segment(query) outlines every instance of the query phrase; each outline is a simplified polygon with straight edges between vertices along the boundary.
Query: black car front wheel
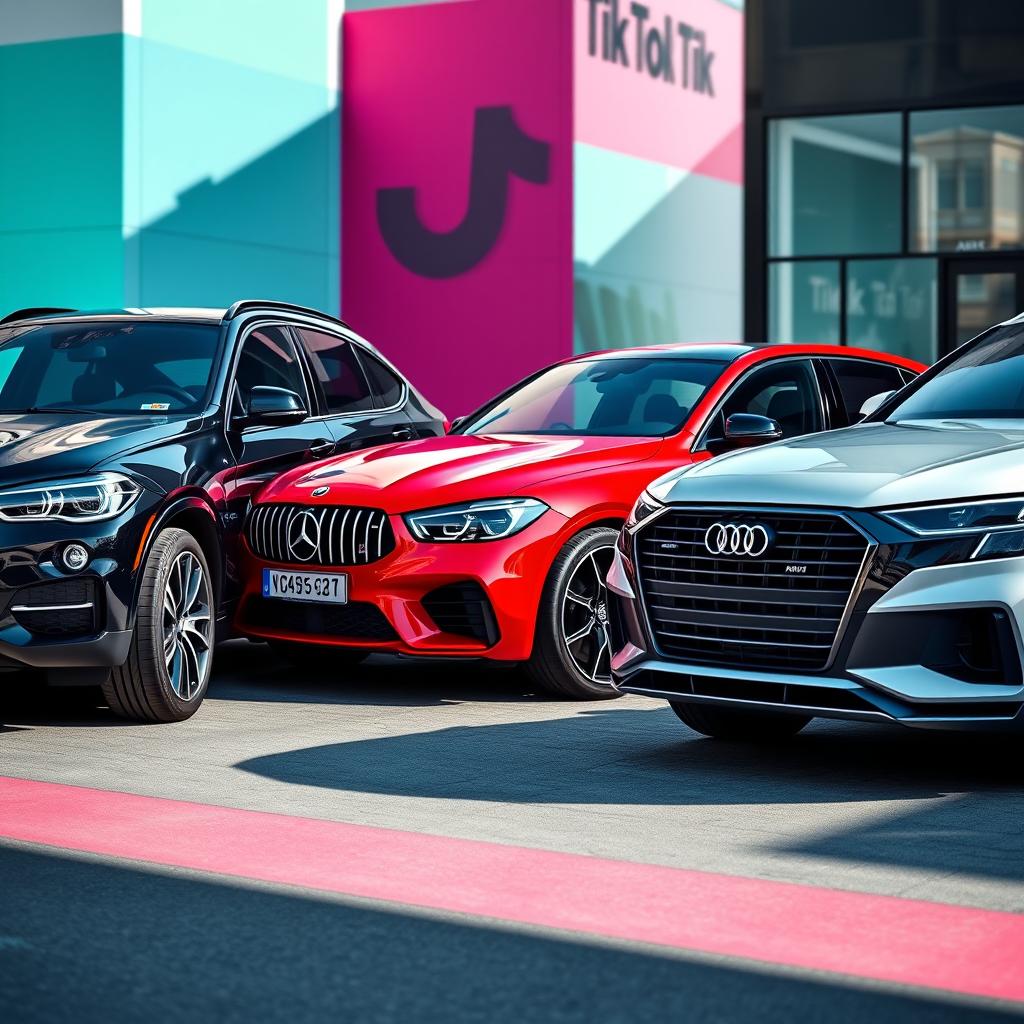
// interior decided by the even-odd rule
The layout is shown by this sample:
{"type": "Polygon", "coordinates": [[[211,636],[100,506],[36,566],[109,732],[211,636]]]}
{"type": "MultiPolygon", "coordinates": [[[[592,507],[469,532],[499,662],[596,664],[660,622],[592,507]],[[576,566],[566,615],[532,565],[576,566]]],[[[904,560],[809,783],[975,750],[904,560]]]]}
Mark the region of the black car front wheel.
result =
{"type": "Polygon", "coordinates": [[[796,734],[812,720],[810,716],[764,711],[753,711],[724,707],[717,707],[689,702],[671,702],[671,707],[682,722],[695,731],[710,737],[729,740],[768,741],[783,739],[796,734]]]}
{"type": "Polygon", "coordinates": [[[195,713],[204,698],[212,671],[214,635],[213,594],[210,571],[200,545],[190,533],[170,527],[158,534],[144,563],[135,628],[128,659],[123,666],[113,669],[102,690],[110,709],[121,717],[150,722],[182,721],[195,713]]]}
{"type": "Polygon", "coordinates": [[[608,622],[609,604],[606,578],[612,563],[617,533],[612,528],[594,527],[581,532],[571,539],[557,556],[547,579],[540,604],[533,652],[525,667],[530,678],[543,690],[557,696],[587,700],[619,697],[611,682],[612,641],[608,622]]]}

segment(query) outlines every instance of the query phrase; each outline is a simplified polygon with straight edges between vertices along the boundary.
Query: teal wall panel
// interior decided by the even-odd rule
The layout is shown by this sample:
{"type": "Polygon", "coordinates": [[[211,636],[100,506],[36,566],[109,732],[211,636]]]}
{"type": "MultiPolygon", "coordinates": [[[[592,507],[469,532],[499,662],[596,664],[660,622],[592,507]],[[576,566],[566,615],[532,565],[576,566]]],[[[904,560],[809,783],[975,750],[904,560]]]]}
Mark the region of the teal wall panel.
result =
{"type": "Polygon", "coordinates": [[[7,145],[0,166],[0,309],[33,304],[80,303],[117,306],[122,303],[121,202],[122,162],[121,106],[122,52],[121,35],[105,35],[0,46],[0,131],[7,145]]]}
{"type": "Polygon", "coordinates": [[[115,308],[123,305],[123,250],[121,229],[116,227],[66,230],[0,231],[0,309],[4,312],[28,306],[67,306],[75,308],[115,308]]]}
{"type": "MultiPolygon", "coordinates": [[[[226,301],[242,296],[265,296],[309,303],[335,312],[338,308],[338,97],[327,85],[326,15],[323,4],[299,4],[300,9],[318,8],[317,82],[312,70],[313,52],[308,52],[304,77],[279,73],[287,66],[263,60],[273,71],[258,67],[259,45],[246,63],[213,55],[218,48],[233,56],[237,41],[219,15],[179,23],[174,13],[158,2],[153,20],[147,3],[142,37],[125,37],[126,96],[125,203],[127,293],[133,305],[207,302],[212,289],[226,301]],[[183,42],[196,38],[197,49],[149,38],[155,22],[161,36],[183,42]]],[[[276,4],[272,23],[244,24],[233,33],[273,39],[292,13],[276,4]]],[[[265,16],[268,5],[256,5],[255,16],[265,16]]]]}

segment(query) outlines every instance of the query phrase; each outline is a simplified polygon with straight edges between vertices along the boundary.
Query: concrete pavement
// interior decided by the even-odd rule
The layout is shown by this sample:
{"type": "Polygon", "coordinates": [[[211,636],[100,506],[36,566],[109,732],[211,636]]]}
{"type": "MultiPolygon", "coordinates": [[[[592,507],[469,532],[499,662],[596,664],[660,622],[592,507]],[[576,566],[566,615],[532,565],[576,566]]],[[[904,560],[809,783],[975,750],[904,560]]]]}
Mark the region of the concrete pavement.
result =
{"type": "MultiPolygon", "coordinates": [[[[207,703],[193,720],[176,726],[127,726],[88,704],[6,694],[0,707],[0,775],[597,857],[1004,911],[1024,910],[1024,800],[1019,740],[925,735],[869,726],[817,723],[789,744],[763,748],[717,743],[688,732],[664,705],[636,698],[586,705],[548,701],[523,692],[517,675],[475,666],[370,663],[353,683],[299,678],[263,647],[239,643],[219,650],[217,676],[207,703]]],[[[1008,1015],[1014,1007],[967,1003],[955,996],[610,941],[444,915],[165,868],[8,842],[0,853],[0,877],[16,882],[0,917],[0,990],[20,992],[41,1019],[60,1019],[59,978],[80,1001],[92,986],[115,992],[118,957],[131,964],[123,1020],[155,998],[173,1017],[201,996],[230,1014],[361,1006],[354,1019],[442,1016],[458,1020],[549,1015],[555,1019],[645,1019],[687,1008],[695,1019],[753,1019],[859,1019],[868,1015],[962,1020],[967,1013],[1008,1015]],[[175,942],[205,955],[188,958],[187,981],[160,1003],[167,965],[149,952],[175,942]],[[84,952],[99,934],[104,966],[84,952]],[[305,932],[313,923],[331,941],[313,942],[305,932]],[[260,971],[273,949],[279,960],[260,971]]]]}

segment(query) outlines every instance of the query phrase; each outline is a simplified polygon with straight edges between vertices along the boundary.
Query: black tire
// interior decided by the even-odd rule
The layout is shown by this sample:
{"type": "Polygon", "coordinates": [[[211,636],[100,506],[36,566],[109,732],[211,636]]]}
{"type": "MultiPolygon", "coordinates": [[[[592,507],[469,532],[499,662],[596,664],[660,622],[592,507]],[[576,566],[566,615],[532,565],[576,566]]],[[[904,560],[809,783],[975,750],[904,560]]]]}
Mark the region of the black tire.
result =
{"type": "Polygon", "coordinates": [[[180,529],[167,528],[157,536],[143,566],[136,620],[129,656],[124,665],[114,669],[102,686],[103,695],[110,709],[120,717],[149,722],[172,722],[186,720],[197,711],[206,693],[212,671],[215,622],[212,579],[202,548],[192,535],[180,529]],[[187,593],[182,594],[183,615],[197,629],[181,629],[167,593],[180,583],[187,592],[195,578],[190,566],[200,569],[194,603],[187,601],[187,593]],[[196,630],[206,628],[206,646],[200,654],[196,630]],[[203,625],[202,614],[207,616],[207,625],[203,625]]]}
{"type": "Polygon", "coordinates": [[[753,711],[688,702],[671,702],[671,707],[682,722],[695,731],[710,737],[728,740],[761,741],[767,742],[786,738],[796,734],[812,720],[810,716],[764,711],[753,711]]]}
{"type": "Polygon", "coordinates": [[[269,644],[276,653],[297,667],[322,671],[335,671],[355,668],[364,662],[371,652],[363,650],[276,640],[270,640],[269,644]]]}
{"type": "Polygon", "coordinates": [[[592,600],[591,631],[573,644],[566,645],[567,638],[587,628],[587,610],[582,602],[568,601],[569,584],[577,579],[577,569],[581,574],[587,571],[588,562],[595,567],[590,573],[598,579],[607,559],[608,566],[617,538],[617,531],[604,527],[594,527],[582,531],[570,539],[556,557],[545,583],[538,612],[533,652],[524,666],[527,675],[538,688],[551,695],[579,700],[609,699],[619,697],[610,680],[611,639],[607,623],[607,592],[598,587],[589,587],[585,582],[580,594],[592,600]],[[570,632],[566,622],[566,602],[577,607],[568,612],[568,622],[575,614],[579,616],[578,628],[570,632]],[[582,667],[597,654],[596,671],[588,674],[582,667]]]}

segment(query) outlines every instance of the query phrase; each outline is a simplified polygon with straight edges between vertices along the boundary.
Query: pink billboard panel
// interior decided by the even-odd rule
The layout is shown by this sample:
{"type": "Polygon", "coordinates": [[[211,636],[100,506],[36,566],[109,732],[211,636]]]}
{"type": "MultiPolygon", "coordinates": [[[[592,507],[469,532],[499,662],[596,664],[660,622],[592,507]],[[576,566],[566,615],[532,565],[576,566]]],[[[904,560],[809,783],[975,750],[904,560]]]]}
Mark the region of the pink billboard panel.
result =
{"type": "Polygon", "coordinates": [[[343,30],[342,231],[342,312],[354,328],[378,345],[449,416],[460,415],[537,368],[572,351],[572,11],[570,0],[468,0],[345,14],[343,30]]]}
{"type": "Polygon", "coordinates": [[[575,140],[584,143],[737,184],[742,180],[743,61],[743,14],[720,0],[574,0],[575,140]]]}

